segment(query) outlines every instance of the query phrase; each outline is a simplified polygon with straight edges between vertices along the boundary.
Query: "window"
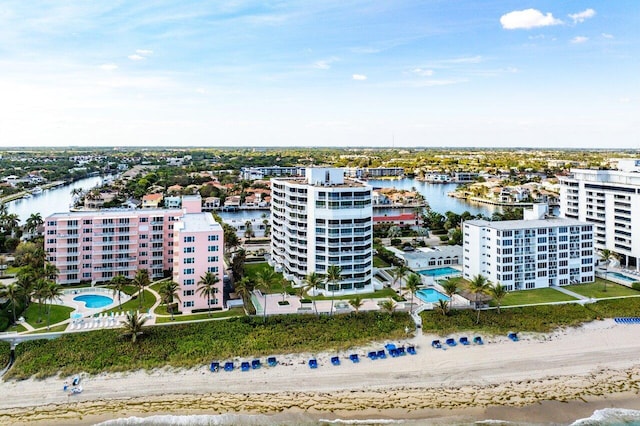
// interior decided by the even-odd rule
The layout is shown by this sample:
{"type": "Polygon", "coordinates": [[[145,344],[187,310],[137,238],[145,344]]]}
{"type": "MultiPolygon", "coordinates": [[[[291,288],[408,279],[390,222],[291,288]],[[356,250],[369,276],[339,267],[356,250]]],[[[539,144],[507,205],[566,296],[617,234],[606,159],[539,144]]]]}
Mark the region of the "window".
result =
{"type": "Polygon", "coordinates": [[[185,264],[194,264],[195,262],[195,258],[191,257],[189,258],[185,258],[184,261],[185,264]]]}
{"type": "Polygon", "coordinates": [[[195,292],[195,291],[191,289],[192,290],[184,290],[183,292],[183,296],[187,297],[190,296],[194,296],[195,292]]]}
{"type": "Polygon", "coordinates": [[[185,268],[183,271],[183,275],[193,275],[195,272],[194,268],[185,268]]]}
{"type": "Polygon", "coordinates": [[[193,253],[195,252],[195,248],[193,247],[184,247],[184,248],[183,252],[186,253],[193,253]]]}
{"type": "Polygon", "coordinates": [[[194,305],[194,301],[184,301],[183,303],[183,307],[186,308],[193,307],[194,305]]]}
{"type": "Polygon", "coordinates": [[[219,239],[219,235],[209,235],[208,237],[208,241],[218,241],[219,239]]]}
{"type": "Polygon", "coordinates": [[[208,256],[208,257],[207,261],[210,262],[217,262],[219,261],[219,257],[217,256],[208,256]]]}
{"type": "Polygon", "coordinates": [[[183,285],[188,286],[195,285],[195,280],[191,278],[183,280],[183,285]]]}
{"type": "Polygon", "coordinates": [[[217,273],[219,269],[220,268],[216,266],[214,267],[209,267],[207,268],[207,272],[216,273],[217,273]]]}
{"type": "Polygon", "coordinates": [[[195,236],[185,236],[183,240],[186,243],[191,242],[195,242],[195,236]]]}
{"type": "Polygon", "coordinates": [[[208,246],[208,252],[218,252],[219,248],[219,246],[218,245],[214,245],[212,246],[208,246]]]}

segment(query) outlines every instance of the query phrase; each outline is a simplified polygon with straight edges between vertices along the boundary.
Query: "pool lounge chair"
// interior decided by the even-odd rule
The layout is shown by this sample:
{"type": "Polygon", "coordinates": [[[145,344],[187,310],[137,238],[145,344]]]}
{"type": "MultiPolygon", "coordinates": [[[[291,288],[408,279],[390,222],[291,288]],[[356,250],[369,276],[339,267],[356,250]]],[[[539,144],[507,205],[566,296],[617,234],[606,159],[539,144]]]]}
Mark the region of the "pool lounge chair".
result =
{"type": "Polygon", "coordinates": [[[276,357],[269,357],[267,360],[267,362],[268,366],[273,367],[277,365],[277,361],[276,357]]]}
{"type": "Polygon", "coordinates": [[[261,366],[261,361],[258,359],[254,359],[253,361],[252,359],[251,365],[252,369],[259,369],[261,366]]]}
{"type": "Polygon", "coordinates": [[[378,358],[377,353],[376,351],[369,351],[367,357],[372,360],[376,360],[378,358]]]}
{"type": "Polygon", "coordinates": [[[431,345],[433,346],[431,347],[438,349],[442,348],[442,344],[441,344],[440,340],[433,340],[431,345]]]}
{"type": "Polygon", "coordinates": [[[453,338],[450,338],[446,339],[445,343],[449,346],[453,347],[457,345],[455,339],[453,338]]]}
{"type": "Polygon", "coordinates": [[[234,370],[235,367],[233,362],[229,361],[230,362],[226,362],[224,366],[224,371],[225,371],[229,372],[234,370]]]}
{"type": "Polygon", "coordinates": [[[466,336],[464,336],[459,339],[460,344],[465,345],[465,346],[471,344],[466,336]]]}
{"type": "Polygon", "coordinates": [[[473,338],[473,342],[478,345],[483,345],[484,343],[481,337],[480,336],[476,336],[473,338]]]}
{"type": "Polygon", "coordinates": [[[210,371],[213,372],[219,372],[220,365],[219,362],[211,362],[210,367],[210,371]]]}
{"type": "Polygon", "coordinates": [[[335,366],[339,366],[340,364],[340,360],[338,356],[335,356],[331,357],[331,364],[335,366]]]}
{"type": "Polygon", "coordinates": [[[310,368],[315,369],[318,367],[318,364],[316,359],[310,359],[308,364],[310,368]]]}
{"type": "Polygon", "coordinates": [[[414,346],[408,346],[406,350],[407,353],[411,355],[415,355],[417,354],[416,350],[414,346]]]}
{"type": "Polygon", "coordinates": [[[512,332],[508,334],[508,338],[514,342],[517,342],[519,339],[517,335],[517,333],[512,332]]]}
{"type": "Polygon", "coordinates": [[[245,372],[250,370],[250,363],[246,361],[245,361],[241,363],[241,371],[245,372]]]}
{"type": "Polygon", "coordinates": [[[386,355],[385,350],[378,350],[377,353],[377,357],[380,359],[386,359],[386,355]]]}
{"type": "Polygon", "coordinates": [[[349,359],[354,363],[359,363],[359,359],[358,354],[350,354],[349,359]]]}

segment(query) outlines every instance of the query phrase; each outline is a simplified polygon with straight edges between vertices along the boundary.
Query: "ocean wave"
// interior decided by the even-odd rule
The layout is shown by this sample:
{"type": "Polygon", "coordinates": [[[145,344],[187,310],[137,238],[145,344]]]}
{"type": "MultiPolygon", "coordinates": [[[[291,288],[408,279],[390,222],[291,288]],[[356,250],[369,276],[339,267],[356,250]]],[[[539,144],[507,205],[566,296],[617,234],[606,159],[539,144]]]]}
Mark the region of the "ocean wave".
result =
{"type": "Polygon", "coordinates": [[[310,426],[318,424],[316,420],[300,415],[259,415],[237,414],[218,414],[214,415],[157,415],[145,417],[131,417],[108,420],[97,424],[94,426],[237,426],[271,426],[276,425],[289,426],[308,425],[310,426]]]}
{"type": "Polygon", "coordinates": [[[340,424],[353,425],[365,425],[372,426],[376,425],[397,424],[402,424],[407,422],[403,420],[383,419],[335,419],[331,420],[327,419],[319,419],[318,423],[322,425],[340,424]]]}
{"type": "Polygon", "coordinates": [[[573,422],[571,426],[591,426],[614,425],[640,425],[640,410],[625,409],[619,408],[607,408],[605,409],[597,410],[588,418],[580,419],[573,422]]]}

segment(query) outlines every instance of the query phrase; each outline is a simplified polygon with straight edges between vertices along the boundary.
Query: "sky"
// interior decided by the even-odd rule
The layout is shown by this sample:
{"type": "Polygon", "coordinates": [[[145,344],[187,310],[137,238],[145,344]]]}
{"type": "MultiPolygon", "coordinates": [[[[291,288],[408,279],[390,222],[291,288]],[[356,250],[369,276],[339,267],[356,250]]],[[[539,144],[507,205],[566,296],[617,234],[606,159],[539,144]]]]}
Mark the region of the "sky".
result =
{"type": "Polygon", "coordinates": [[[189,1],[74,1],[3,0],[0,4],[0,146],[180,146],[503,147],[640,148],[640,0],[497,1],[455,0],[189,1]]]}

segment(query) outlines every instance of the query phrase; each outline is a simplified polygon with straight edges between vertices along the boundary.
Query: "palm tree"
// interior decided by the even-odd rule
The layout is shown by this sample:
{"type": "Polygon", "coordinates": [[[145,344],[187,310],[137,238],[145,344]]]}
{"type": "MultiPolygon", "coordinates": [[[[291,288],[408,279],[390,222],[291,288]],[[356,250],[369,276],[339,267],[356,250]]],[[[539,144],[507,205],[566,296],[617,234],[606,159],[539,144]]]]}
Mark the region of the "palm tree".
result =
{"type": "Polygon", "coordinates": [[[47,331],[50,327],[50,313],[52,302],[56,300],[60,300],[63,294],[62,286],[53,281],[48,281],[48,285],[46,289],[45,298],[45,303],[48,302],[47,315],[47,331]]]}
{"type": "Polygon", "coordinates": [[[126,319],[122,322],[124,329],[123,336],[131,336],[131,342],[134,343],[136,342],[138,336],[143,334],[142,329],[147,320],[147,317],[129,311],[126,315],[126,319]]]}
{"type": "Polygon", "coordinates": [[[33,295],[38,301],[39,306],[38,313],[38,323],[42,322],[42,308],[47,294],[50,281],[45,278],[40,278],[35,281],[35,285],[33,291],[33,295]]]}
{"type": "MultiPolygon", "coordinates": [[[[307,293],[311,290],[315,290],[321,287],[323,282],[322,277],[315,272],[311,272],[305,277],[304,282],[304,289],[307,293]]],[[[318,312],[315,298],[312,299],[315,313],[318,315],[318,312]]]]}
{"type": "Polygon", "coordinates": [[[608,249],[602,249],[599,254],[600,260],[604,262],[605,264],[605,275],[603,291],[606,292],[607,290],[607,283],[608,271],[609,265],[611,261],[617,258],[617,256],[615,253],[608,249]]]}
{"type": "Polygon", "coordinates": [[[245,223],[245,230],[244,235],[247,240],[249,240],[253,237],[255,236],[253,229],[253,226],[251,220],[247,220],[245,223]]]}
{"type": "Polygon", "coordinates": [[[391,314],[393,313],[396,307],[396,303],[392,300],[388,299],[380,303],[380,306],[384,312],[391,314]]]}
{"type": "Polygon", "coordinates": [[[13,323],[16,324],[16,316],[17,306],[18,302],[22,299],[23,295],[23,288],[16,283],[11,283],[6,285],[0,289],[0,296],[4,297],[11,303],[13,316],[13,323]]]}
{"type": "Polygon", "coordinates": [[[211,300],[217,292],[217,288],[216,286],[219,281],[219,277],[215,274],[211,272],[207,272],[204,276],[202,276],[198,282],[198,295],[201,297],[206,297],[207,301],[208,310],[208,314],[210,317],[210,306],[211,300]]]}
{"type": "Polygon", "coordinates": [[[20,220],[19,216],[15,213],[10,213],[12,214],[7,214],[3,216],[3,223],[2,225],[5,230],[10,232],[12,236],[14,235],[15,231],[15,229],[19,226],[20,222],[20,220]]]}
{"type": "Polygon", "coordinates": [[[357,296],[352,299],[349,300],[349,304],[353,307],[357,315],[359,313],[359,309],[362,307],[363,303],[363,301],[361,297],[357,296]]]}
{"type": "Polygon", "coordinates": [[[52,281],[56,281],[59,273],[59,270],[54,264],[47,262],[44,265],[43,272],[44,278],[45,278],[52,281]]]}
{"type": "Polygon", "coordinates": [[[507,294],[508,293],[504,286],[503,286],[498,282],[496,282],[495,285],[489,287],[489,293],[495,301],[497,305],[497,310],[499,315],[500,313],[500,309],[501,303],[504,298],[507,294]]]}
{"type": "Polygon", "coordinates": [[[27,308],[30,302],[31,296],[34,290],[36,279],[36,275],[33,270],[29,265],[25,267],[21,268],[17,274],[17,279],[16,283],[21,286],[23,290],[24,302],[24,307],[27,308]]]}
{"type": "Polygon", "coordinates": [[[414,296],[418,289],[418,288],[422,283],[422,281],[419,275],[415,273],[411,273],[413,274],[410,274],[406,281],[406,286],[409,291],[410,291],[411,295],[411,300],[410,304],[411,304],[410,312],[413,313],[413,302],[414,296]]]}
{"type": "Polygon", "coordinates": [[[180,302],[179,293],[180,286],[176,283],[172,281],[165,281],[162,285],[159,290],[159,294],[161,295],[162,301],[167,307],[171,315],[171,320],[174,320],[174,300],[180,302]]]}
{"type": "Polygon", "coordinates": [[[36,232],[38,227],[42,225],[44,222],[40,213],[32,213],[26,221],[25,224],[25,229],[27,232],[32,234],[36,232]]]}
{"type": "Polygon", "coordinates": [[[450,305],[449,301],[443,299],[439,299],[437,304],[436,305],[436,309],[442,313],[445,317],[448,314],[449,310],[449,305],[450,305]]]}
{"type": "Polygon", "coordinates": [[[111,283],[113,294],[115,295],[117,294],[119,305],[119,309],[121,309],[121,294],[128,283],[127,278],[123,275],[117,275],[111,279],[111,283]]]}
{"type": "Polygon", "coordinates": [[[449,298],[450,303],[447,305],[449,310],[451,308],[453,299],[453,296],[459,292],[459,289],[456,282],[450,279],[446,280],[441,285],[445,293],[449,298]]]}
{"type": "Polygon", "coordinates": [[[400,294],[402,291],[402,280],[407,272],[408,270],[407,266],[403,264],[397,266],[392,269],[393,285],[395,286],[396,282],[400,281],[400,294]]]}
{"type": "Polygon", "coordinates": [[[477,311],[477,317],[476,324],[479,324],[480,318],[479,298],[481,294],[485,294],[488,292],[491,285],[490,281],[483,275],[480,274],[473,277],[468,286],[469,291],[475,295],[475,308],[477,311]]]}
{"type": "Polygon", "coordinates": [[[234,286],[235,293],[241,297],[243,301],[243,306],[247,312],[247,303],[250,298],[250,295],[253,289],[253,286],[248,276],[243,278],[236,282],[234,286]]]}
{"type": "Polygon", "coordinates": [[[133,279],[131,283],[139,289],[138,296],[139,294],[139,307],[141,310],[144,300],[144,291],[145,287],[149,285],[150,283],[149,273],[147,269],[139,269],[133,279]]]}
{"type": "Polygon", "coordinates": [[[333,295],[334,297],[336,286],[339,286],[338,282],[341,280],[341,269],[339,265],[330,265],[327,270],[327,274],[326,279],[328,283],[330,283],[332,290],[332,297],[331,302],[330,315],[334,314],[333,313],[334,301],[333,295]]]}
{"type": "Polygon", "coordinates": [[[263,316],[263,320],[266,321],[266,316],[267,292],[270,291],[279,279],[278,274],[274,272],[274,270],[270,268],[264,268],[255,275],[255,287],[259,289],[263,292],[264,297],[263,316]]]}

